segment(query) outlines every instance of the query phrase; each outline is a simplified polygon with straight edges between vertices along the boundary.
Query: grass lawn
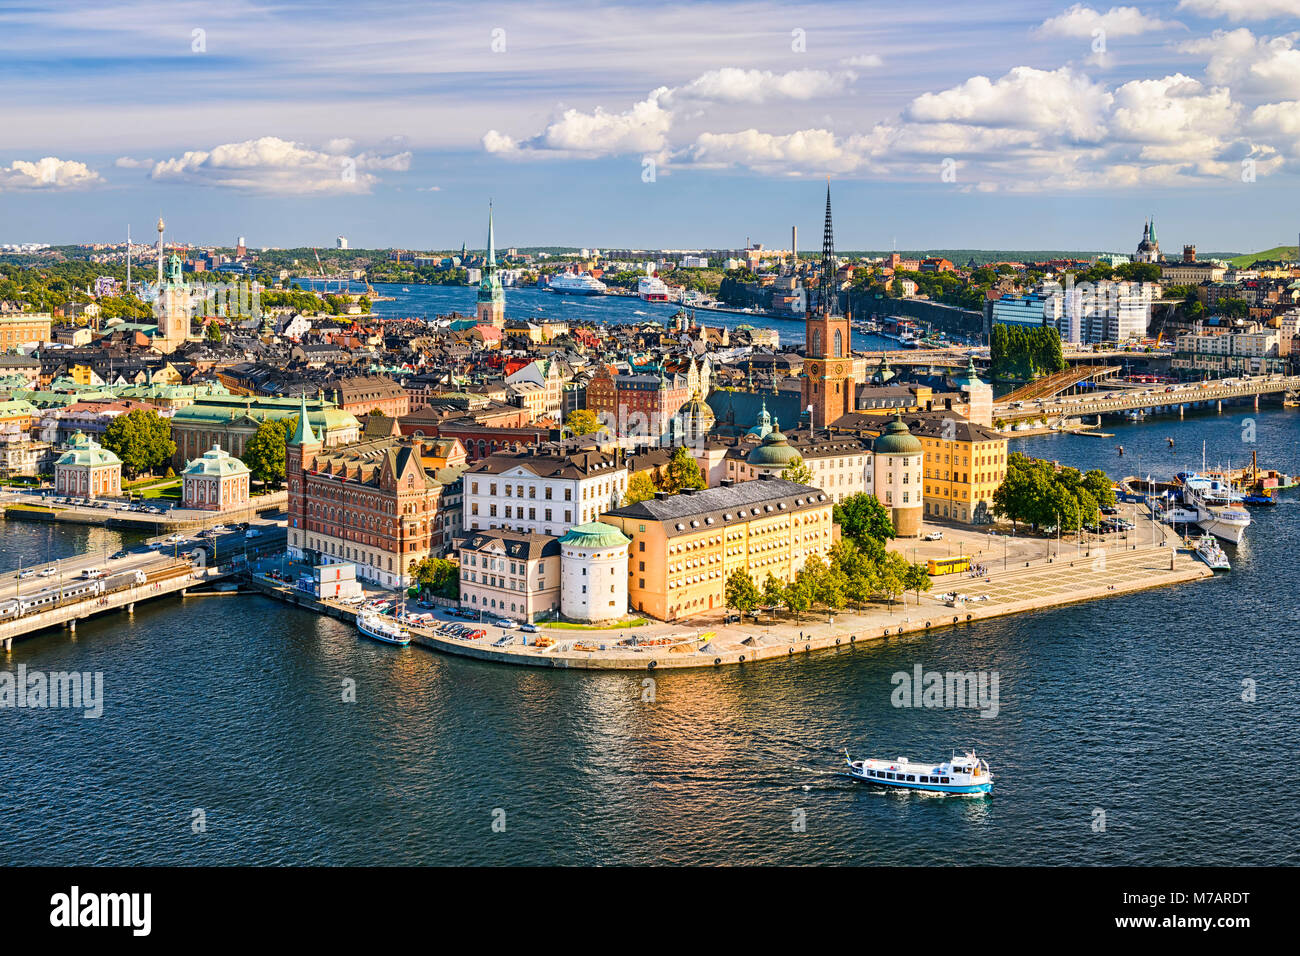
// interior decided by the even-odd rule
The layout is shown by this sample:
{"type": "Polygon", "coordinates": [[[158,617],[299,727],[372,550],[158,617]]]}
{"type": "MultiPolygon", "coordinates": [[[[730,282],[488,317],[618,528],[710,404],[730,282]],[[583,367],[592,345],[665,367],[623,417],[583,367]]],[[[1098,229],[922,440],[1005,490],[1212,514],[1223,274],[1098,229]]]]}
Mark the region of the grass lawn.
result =
{"type": "Polygon", "coordinates": [[[622,621],[612,623],[596,625],[566,622],[540,622],[538,626],[546,628],[578,630],[608,630],[634,627],[646,625],[648,620],[640,618],[633,618],[622,621]]]}
{"type": "Polygon", "coordinates": [[[5,511],[22,511],[46,513],[54,513],[66,509],[50,507],[46,507],[22,504],[10,504],[5,506],[5,511]]]}

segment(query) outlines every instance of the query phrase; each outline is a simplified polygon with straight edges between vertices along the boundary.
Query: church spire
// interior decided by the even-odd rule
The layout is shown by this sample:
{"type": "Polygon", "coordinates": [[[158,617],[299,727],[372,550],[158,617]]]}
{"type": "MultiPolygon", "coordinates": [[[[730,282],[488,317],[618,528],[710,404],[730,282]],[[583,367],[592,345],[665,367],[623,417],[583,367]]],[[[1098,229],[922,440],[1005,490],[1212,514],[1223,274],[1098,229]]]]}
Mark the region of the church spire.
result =
{"type": "Polygon", "coordinates": [[[826,315],[838,315],[838,293],[835,287],[835,262],[830,189],[829,180],[827,186],[821,267],[821,275],[819,281],[819,311],[826,315]]]}
{"type": "Polygon", "coordinates": [[[300,394],[301,404],[300,413],[295,431],[287,444],[300,446],[306,444],[315,444],[317,440],[309,421],[305,395],[305,391],[300,394]]]}
{"type": "Polygon", "coordinates": [[[490,200],[489,205],[489,224],[487,246],[487,266],[494,269],[496,265],[494,233],[493,210],[492,203],[490,200]]]}

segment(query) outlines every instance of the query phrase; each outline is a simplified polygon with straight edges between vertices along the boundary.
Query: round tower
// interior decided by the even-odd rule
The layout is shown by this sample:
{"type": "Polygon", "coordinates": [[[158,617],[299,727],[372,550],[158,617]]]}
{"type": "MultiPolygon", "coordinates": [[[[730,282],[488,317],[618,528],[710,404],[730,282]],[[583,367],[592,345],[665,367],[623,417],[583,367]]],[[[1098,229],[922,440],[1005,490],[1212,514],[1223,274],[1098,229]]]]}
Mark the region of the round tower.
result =
{"type": "Polygon", "coordinates": [[[923,511],[923,448],[921,443],[910,431],[897,413],[894,418],[873,444],[874,484],[875,496],[889,512],[898,537],[915,537],[920,534],[923,511]]]}
{"type": "Polygon", "coordinates": [[[569,529],[559,540],[561,548],[561,613],[568,620],[585,623],[595,623],[621,619],[627,615],[628,599],[627,587],[629,539],[617,528],[601,522],[589,522],[569,529]]]}

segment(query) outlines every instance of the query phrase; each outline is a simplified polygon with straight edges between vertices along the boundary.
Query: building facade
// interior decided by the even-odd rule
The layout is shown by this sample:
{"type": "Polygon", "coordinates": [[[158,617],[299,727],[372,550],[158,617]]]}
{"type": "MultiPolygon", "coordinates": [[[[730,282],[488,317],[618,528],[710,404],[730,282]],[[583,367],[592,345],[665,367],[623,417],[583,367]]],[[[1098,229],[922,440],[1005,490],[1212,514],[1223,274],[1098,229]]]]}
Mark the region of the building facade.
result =
{"type": "Polygon", "coordinates": [[[250,471],[241,460],[230,455],[219,446],[215,446],[206,453],[188,464],[182,473],[182,506],[188,509],[222,511],[245,507],[250,501],[250,471]]]}
{"type": "Polygon", "coordinates": [[[602,522],[592,521],[571,528],[558,539],[561,550],[561,613],[567,620],[585,623],[598,623],[619,620],[626,616],[628,607],[628,548],[631,541],[618,528],[602,522]]]}
{"type": "Polygon", "coordinates": [[[533,621],[554,616],[560,610],[561,564],[561,549],[556,537],[501,531],[483,531],[470,534],[459,543],[460,571],[460,603],[463,608],[513,620],[533,621]]]}
{"type": "Polygon", "coordinates": [[[81,432],[73,435],[68,448],[55,462],[55,493],[86,498],[117,497],[121,495],[121,461],[114,453],[81,432]]]}
{"type": "Polygon", "coordinates": [[[747,572],[760,588],[770,572],[780,581],[789,582],[812,556],[825,557],[833,543],[832,500],[821,490],[776,478],[767,477],[734,485],[726,480],[720,487],[674,495],[659,493],[652,499],[610,511],[602,517],[602,522],[617,527],[630,539],[628,569],[628,602],[632,609],[662,620],[677,620],[724,607],[726,578],[737,569],[747,572]]]}
{"type": "Polygon", "coordinates": [[[849,320],[839,309],[829,185],[827,191],[819,293],[816,308],[808,314],[806,322],[805,359],[803,365],[802,407],[812,409],[812,427],[824,427],[855,409],[855,393],[849,320]]]}
{"type": "Polygon", "coordinates": [[[490,456],[470,466],[464,477],[462,528],[467,532],[498,529],[558,536],[572,526],[592,521],[621,501],[627,489],[628,471],[621,454],[601,451],[567,452],[552,445],[536,450],[490,456]]]}

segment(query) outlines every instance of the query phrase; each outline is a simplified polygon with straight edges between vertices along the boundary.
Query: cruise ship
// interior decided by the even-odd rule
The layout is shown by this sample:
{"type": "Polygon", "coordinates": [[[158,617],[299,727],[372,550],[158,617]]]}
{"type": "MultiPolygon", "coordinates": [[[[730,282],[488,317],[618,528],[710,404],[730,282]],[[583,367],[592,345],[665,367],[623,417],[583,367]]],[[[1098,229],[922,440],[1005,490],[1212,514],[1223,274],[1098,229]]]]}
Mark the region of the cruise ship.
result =
{"type": "Polygon", "coordinates": [[[655,275],[646,275],[638,281],[638,294],[644,301],[661,302],[669,301],[669,286],[655,275]]]}
{"type": "Polygon", "coordinates": [[[551,291],[562,294],[585,295],[600,295],[606,293],[608,286],[588,273],[578,274],[567,272],[557,274],[551,278],[548,287],[551,291]]]}

